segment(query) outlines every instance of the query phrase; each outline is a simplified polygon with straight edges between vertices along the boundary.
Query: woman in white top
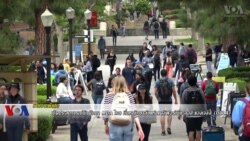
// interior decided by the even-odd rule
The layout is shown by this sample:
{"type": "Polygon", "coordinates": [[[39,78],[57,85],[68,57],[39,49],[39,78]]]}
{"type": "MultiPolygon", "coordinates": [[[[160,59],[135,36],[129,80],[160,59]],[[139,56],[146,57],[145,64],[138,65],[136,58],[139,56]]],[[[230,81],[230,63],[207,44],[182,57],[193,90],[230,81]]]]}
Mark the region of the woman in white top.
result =
{"type": "Polygon", "coordinates": [[[58,86],[57,85],[56,96],[57,98],[59,103],[71,103],[72,101],[72,100],[70,96],[70,90],[68,88],[68,78],[64,76],[60,77],[60,82],[58,86]]]}

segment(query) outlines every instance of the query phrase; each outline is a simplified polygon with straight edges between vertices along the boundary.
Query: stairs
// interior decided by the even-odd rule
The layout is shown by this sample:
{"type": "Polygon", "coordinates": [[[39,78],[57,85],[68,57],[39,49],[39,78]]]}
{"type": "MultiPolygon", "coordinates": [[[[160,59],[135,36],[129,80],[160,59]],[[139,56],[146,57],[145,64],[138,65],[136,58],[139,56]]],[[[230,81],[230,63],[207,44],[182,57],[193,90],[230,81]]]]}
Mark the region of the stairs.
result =
{"type": "MultiPolygon", "coordinates": [[[[117,54],[130,54],[128,53],[138,54],[141,47],[142,46],[107,46],[107,48],[108,50],[113,49],[116,55],[117,54]]],[[[161,50],[163,50],[161,49],[165,46],[158,46],[158,49],[161,50]]]]}

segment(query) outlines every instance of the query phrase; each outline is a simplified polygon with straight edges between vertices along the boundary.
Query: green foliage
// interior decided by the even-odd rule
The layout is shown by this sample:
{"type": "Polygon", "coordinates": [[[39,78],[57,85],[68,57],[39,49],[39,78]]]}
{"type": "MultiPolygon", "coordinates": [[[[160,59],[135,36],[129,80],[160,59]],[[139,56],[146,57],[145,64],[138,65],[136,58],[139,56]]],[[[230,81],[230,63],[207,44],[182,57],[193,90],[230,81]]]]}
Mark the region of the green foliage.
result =
{"type": "Polygon", "coordinates": [[[169,9],[170,10],[175,9],[179,9],[180,7],[180,1],[182,0],[156,0],[158,1],[159,9],[163,11],[164,10],[169,9]]]}
{"type": "MultiPolygon", "coordinates": [[[[37,85],[37,95],[38,95],[46,96],[47,94],[47,90],[46,92],[47,88],[47,85],[37,85]]],[[[52,86],[52,94],[56,94],[56,87],[54,86],[52,86]]]]}
{"type": "Polygon", "coordinates": [[[238,87],[239,87],[239,91],[242,93],[245,93],[245,88],[247,81],[246,81],[242,78],[229,78],[231,79],[227,79],[226,82],[230,82],[237,83],[238,87]]]}
{"type": "Polygon", "coordinates": [[[37,103],[40,104],[46,104],[47,99],[46,95],[37,95],[37,103]]]}
{"type": "Polygon", "coordinates": [[[151,8],[151,4],[150,4],[149,0],[138,0],[136,1],[135,10],[138,11],[139,11],[144,14],[148,14],[147,13],[150,9],[151,8]]]}
{"type": "Polygon", "coordinates": [[[250,67],[237,67],[235,68],[230,68],[224,69],[219,71],[218,76],[224,76],[227,78],[225,79],[236,78],[242,78],[240,79],[248,81],[250,79],[249,75],[250,77],[250,67]]]}
{"type": "Polygon", "coordinates": [[[47,114],[49,115],[44,116],[46,115],[38,115],[38,131],[37,133],[33,133],[29,135],[29,141],[43,141],[47,140],[50,134],[52,127],[52,118],[51,114],[47,114]]]}
{"type": "Polygon", "coordinates": [[[1,54],[14,54],[18,49],[18,48],[22,47],[20,45],[21,40],[17,34],[12,32],[7,28],[3,28],[5,29],[0,29],[0,50],[1,54]]]}

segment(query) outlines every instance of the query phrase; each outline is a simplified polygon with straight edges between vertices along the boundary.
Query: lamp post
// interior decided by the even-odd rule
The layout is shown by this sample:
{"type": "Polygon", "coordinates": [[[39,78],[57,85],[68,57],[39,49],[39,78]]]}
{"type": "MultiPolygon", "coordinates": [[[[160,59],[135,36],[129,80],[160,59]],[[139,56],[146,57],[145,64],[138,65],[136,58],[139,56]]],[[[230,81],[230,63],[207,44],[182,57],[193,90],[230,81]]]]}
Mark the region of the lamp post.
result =
{"type": "Polygon", "coordinates": [[[42,22],[44,27],[45,27],[46,35],[46,55],[48,56],[47,61],[47,100],[51,95],[51,75],[50,77],[51,73],[50,74],[51,67],[51,57],[50,59],[51,51],[50,53],[51,48],[50,41],[50,37],[51,27],[53,23],[53,14],[47,9],[42,13],[41,18],[42,22]]]}
{"type": "Polygon", "coordinates": [[[90,38],[90,21],[92,14],[92,13],[88,8],[84,13],[85,17],[87,21],[88,29],[88,54],[90,54],[91,48],[91,44],[90,41],[91,43],[90,38]]]}
{"type": "Polygon", "coordinates": [[[73,59],[72,46],[72,22],[75,16],[75,10],[71,7],[69,7],[66,11],[66,16],[69,22],[69,54],[70,62],[73,63],[73,59]]]}

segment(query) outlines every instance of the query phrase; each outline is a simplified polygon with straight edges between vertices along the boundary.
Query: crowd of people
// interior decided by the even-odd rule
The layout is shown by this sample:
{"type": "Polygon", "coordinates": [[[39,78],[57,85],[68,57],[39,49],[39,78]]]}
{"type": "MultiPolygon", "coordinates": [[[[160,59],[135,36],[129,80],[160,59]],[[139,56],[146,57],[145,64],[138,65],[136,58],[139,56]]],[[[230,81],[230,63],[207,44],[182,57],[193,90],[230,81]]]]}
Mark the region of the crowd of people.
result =
{"type": "MultiPolygon", "coordinates": [[[[197,77],[190,68],[190,64],[196,64],[198,60],[197,53],[191,43],[186,47],[182,42],[178,47],[167,41],[165,46],[161,51],[156,45],[152,45],[152,42],[144,42],[142,47],[139,52],[139,56],[137,60],[133,54],[129,54],[125,61],[124,68],[115,67],[117,57],[113,50],[110,50],[105,59],[105,54],[106,50],[105,40],[101,38],[98,44],[101,58],[105,60],[105,64],[110,66],[110,78],[106,85],[103,79],[102,71],[98,70],[101,64],[100,59],[91,52],[88,56],[84,64],[73,64],[66,58],[60,65],[52,64],[51,74],[53,85],[57,86],[56,95],[59,103],[68,104],[90,104],[90,100],[83,97],[84,93],[91,89],[91,97],[95,104],[111,105],[112,110],[119,110],[119,103],[123,103],[122,108],[127,109],[129,105],[140,104],[153,105],[154,95],[162,111],[163,110],[172,111],[172,107],[168,105],[177,104],[180,98],[180,104],[196,104],[201,105],[199,111],[210,110],[212,114],[207,116],[187,115],[179,115],[178,118],[183,120],[186,125],[186,130],[189,141],[200,141],[202,134],[202,123],[207,120],[207,127],[217,126],[216,119],[216,111],[217,95],[219,91],[219,87],[218,83],[212,80],[213,75],[212,64],[213,52],[209,43],[206,45],[207,49],[205,57],[207,68],[206,79],[202,80],[201,86],[197,83],[197,77]],[[154,76],[155,83],[153,93],[151,90],[151,83],[154,76]]],[[[109,136],[110,141],[125,140],[132,141],[134,128],[133,123],[135,123],[139,136],[139,140],[148,141],[149,139],[151,124],[155,123],[157,119],[151,119],[144,116],[133,115],[131,116],[123,115],[123,118],[113,115],[108,116],[103,116],[105,127],[105,131],[109,136]]],[[[81,140],[87,140],[88,123],[91,119],[91,116],[76,118],[71,115],[69,120],[71,137],[71,141],[76,141],[79,133],[81,140]]],[[[4,130],[2,122],[2,118],[0,122],[1,136],[5,133],[6,128],[9,141],[16,141],[24,131],[20,127],[25,125],[26,129],[30,128],[28,120],[24,119],[18,121],[6,120],[6,126],[4,130]]],[[[14,104],[25,103],[24,99],[18,94],[20,89],[18,84],[12,84],[7,88],[2,84],[0,88],[0,103],[14,104]]],[[[46,83],[46,62],[42,60],[33,63],[30,68],[30,71],[36,71],[38,77],[37,82],[40,84],[46,83]]],[[[163,137],[167,134],[172,135],[172,115],[163,115],[160,116],[161,131],[160,133],[163,137]],[[167,128],[164,126],[167,122],[167,128]]],[[[234,123],[238,126],[242,123],[242,119],[238,119],[234,114],[234,123]]],[[[242,110],[234,109],[233,113],[242,116],[242,110]]],[[[243,103],[238,103],[235,105],[243,109],[243,103]]],[[[242,139],[248,139],[248,135],[243,133],[242,139]]],[[[219,59],[219,53],[215,56],[219,59]]],[[[97,110],[101,107],[95,107],[97,110]]],[[[247,90],[250,88],[248,84],[247,90]]],[[[234,62],[236,60],[230,59],[234,62]]],[[[239,130],[243,130],[241,127],[239,130]]]]}

